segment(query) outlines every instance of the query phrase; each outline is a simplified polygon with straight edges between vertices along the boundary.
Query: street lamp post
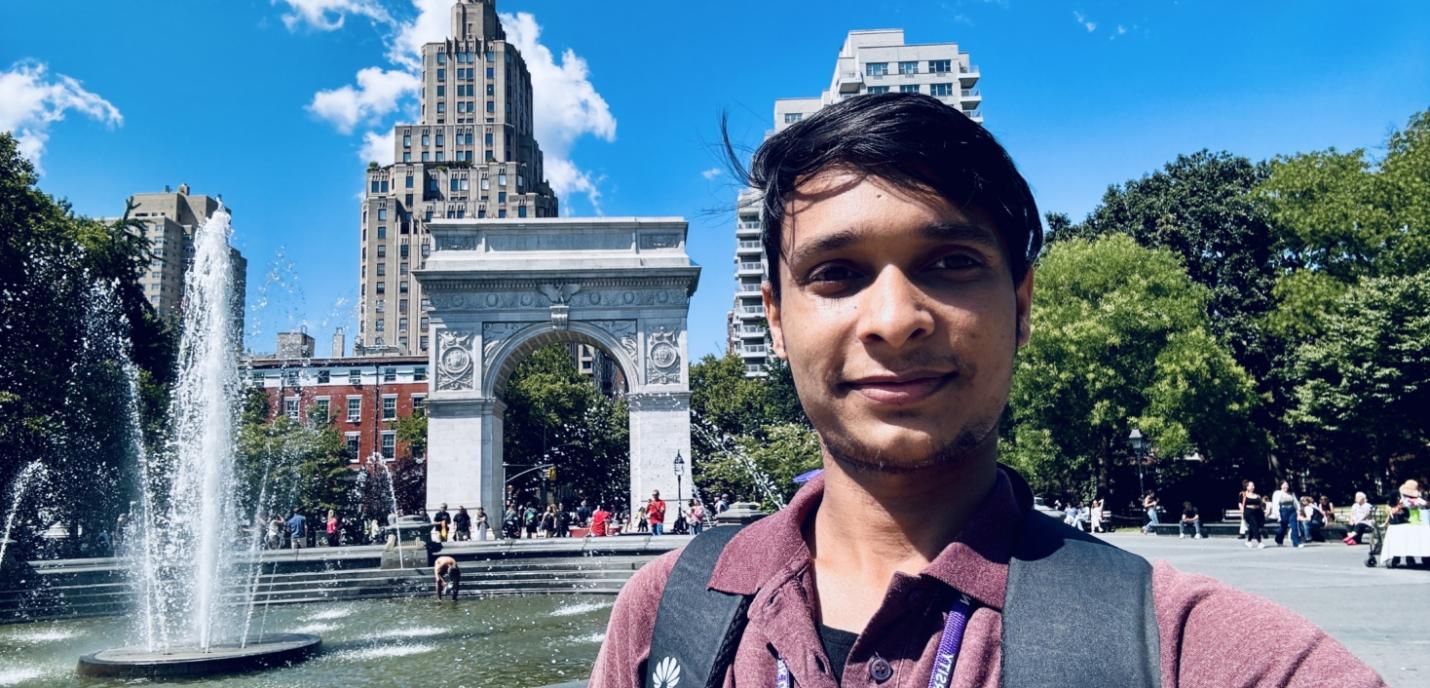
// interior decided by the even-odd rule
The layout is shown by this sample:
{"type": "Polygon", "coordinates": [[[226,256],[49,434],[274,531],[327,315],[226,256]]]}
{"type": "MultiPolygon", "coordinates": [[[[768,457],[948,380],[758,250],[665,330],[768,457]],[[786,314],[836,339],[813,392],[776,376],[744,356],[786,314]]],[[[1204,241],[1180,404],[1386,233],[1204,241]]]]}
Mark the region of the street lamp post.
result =
{"type": "Polygon", "coordinates": [[[673,468],[677,481],[677,497],[676,501],[677,507],[677,515],[679,515],[682,503],[682,477],[685,463],[679,449],[673,462],[673,468]]]}
{"type": "Polygon", "coordinates": [[[1144,458],[1144,453],[1146,446],[1146,441],[1139,429],[1134,427],[1128,437],[1129,442],[1137,461],[1139,484],[1138,500],[1145,498],[1144,469],[1143,470],[1144,458]]]}

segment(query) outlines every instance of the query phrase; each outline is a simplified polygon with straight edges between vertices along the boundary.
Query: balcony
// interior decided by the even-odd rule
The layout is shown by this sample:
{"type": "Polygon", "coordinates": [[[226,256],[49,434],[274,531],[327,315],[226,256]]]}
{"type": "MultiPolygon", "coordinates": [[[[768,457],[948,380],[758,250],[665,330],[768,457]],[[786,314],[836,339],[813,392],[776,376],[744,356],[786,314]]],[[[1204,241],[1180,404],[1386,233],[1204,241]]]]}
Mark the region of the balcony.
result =
{"type": "Polygon", "coordinates": [[[959,76],[960,82],[963,87],[972,87],[978,80],[981,76],[980,69],[976,66],[966,66],[959,64],[959,76]]]}
{"type": "Polygon", "coordinates": [[[841,74],[839,88],[840,93],[846,95],[859,93],[862,89],[864,82],[864,77],[860,72],[854,71],[846,71],[841,74]]]}
{"type": "Polygon", "coordinates": [[[969,100],[977,100],[981,101],[981,94],[979,89],[964,88],[960,91],[962,99],[966,101],[969,100]]]}
{"type": "Polygon", "coordinates": [[[741,275],[763,275],[764,270],[761,262],[739,262],[737,269],[737,273],[741,275]]]}

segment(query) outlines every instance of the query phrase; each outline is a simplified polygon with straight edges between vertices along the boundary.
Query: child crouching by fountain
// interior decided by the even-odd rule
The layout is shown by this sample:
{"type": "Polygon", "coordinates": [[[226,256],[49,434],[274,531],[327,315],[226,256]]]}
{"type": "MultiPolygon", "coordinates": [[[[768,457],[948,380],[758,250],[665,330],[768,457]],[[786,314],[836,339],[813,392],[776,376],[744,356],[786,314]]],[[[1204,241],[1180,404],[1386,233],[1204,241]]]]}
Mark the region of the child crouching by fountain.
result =
{"type": "Polygon", "coordinates": [[[437,558],[434,563],[434,571],[436,595],[439,600],[444,597],[444,589],[449,589],[454,603],[457,599],[461,576],[461,571],[454,557],[444,555],[437,558]]]}

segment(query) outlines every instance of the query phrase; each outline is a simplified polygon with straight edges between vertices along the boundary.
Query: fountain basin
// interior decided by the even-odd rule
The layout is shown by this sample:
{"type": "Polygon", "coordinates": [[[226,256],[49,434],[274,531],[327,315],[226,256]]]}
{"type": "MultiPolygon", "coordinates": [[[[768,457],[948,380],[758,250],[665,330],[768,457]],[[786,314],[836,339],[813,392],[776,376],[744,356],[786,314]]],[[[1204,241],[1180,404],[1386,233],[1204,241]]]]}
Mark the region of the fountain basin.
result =
{"type": "Polygon", "coordinates": [[[84,676],[158,679],[232,674],[266,668],[291,665],[309,658],[321,648],[321,639],[315,635],[295,633],[265,635],[241,648],[238,644],[219,644],[206,651],[195,647],[182,647],[153,651],[137,646],[102,650],[79,658],[78,673],[84,676]]]}

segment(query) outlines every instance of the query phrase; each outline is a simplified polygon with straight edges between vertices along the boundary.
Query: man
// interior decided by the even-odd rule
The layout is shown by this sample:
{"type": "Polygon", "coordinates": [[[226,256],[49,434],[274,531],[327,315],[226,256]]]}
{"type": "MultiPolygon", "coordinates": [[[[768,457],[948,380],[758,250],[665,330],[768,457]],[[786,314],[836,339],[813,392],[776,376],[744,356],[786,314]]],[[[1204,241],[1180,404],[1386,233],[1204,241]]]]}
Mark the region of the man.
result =
{"type": "Polygon", "coordinates": [[[290,516],[286,523],[288,531],[291,548],[297,550],[303,548],[307,535],[306,518],[295,509],[290,511],[290,516]]]}
{"type": "Polygon", "coordinates": [[[650,528],[651,535],[662,535],[664,532],[663,524],[665,515],[666,506],[665,502],[660,499],[660,494],[659,490],[653,490],[651,499],[648,504],[647,509],[647,517],[650,528]]]}
{"type": "Polygon", "coordinates": [[[566,508],[564,502],[558,503],[554,521],[555,533],[555,537],[565,538],[570,536],[570,532],[571,520],[570,513],[566,508]]]}
{"type": "MultiPolygon", "coordinates": [[[[1150,626],[1147,673],[1165,686],[1380,686],[1378,677],[1320,630],[1270,603],[1204,578],[1145,562],[1032,512],[1032,493],[1020,476],[997,463],[998,427],[1007,402],[1015,352],[1028,338],[1033,285],[1031,262],[1041,247],[1041,221],[1027,185],[991,134],[928,95],[887,94],[855,97],[830,106],[769,138],[755,155],[748,181],[763,193],[764,244],[770,279],[761,287],[774,353],[788,362],[802,406],[820,439],[824,473],[803,486],[788,507],[741,530],[721,548],[709,574],[670,592],[675,595],[716,593],[748,600],[712,684],[748,686],[950,686],[999,686],[1009,654],[1045,660],[1007,665],[1043,674],[1020,685],[1057,685],[1067,671],[1136,649],[1108,637],[1131,638],[1100,615],[1067,618],[1051,607],[1004,623],[1004,609],[1030,610],[1015,600],[1098,593],[1081,587],[1070,593],[1061,573],[1010,580],[1011,561],[1030,559],[1014,538],[1028,523],[1081,539],[1076,548],[1100,548],[1111,562],[1137,561],[1148,591],[1139,621],[1150,626]],[[1054,632],[1080,641],[1067,661],[1038,654],[1039,637],[1054,632]],[[1019,637],[1034,641],[1003,646],[1004,631],[1019,637]]],[[[621,590],[590,683],[595,688],[705,684],[690,665],[677,662],[657,627],[667,580],[694,578],[672,552],[647,565],[621,590]]],[[[710,646],[729,635],[701,626],[710,646]]]]}
{"type": "Polygon", "coordinates": [[[1185,538],[1187,530],[1190,529],[1194,532],[1194,539],[1201,539],[1204,537],[1198,508],[1189,501],[1184,501],[1183,506],[1181,519],[1179,523],[1179,539],[1185,538]]]}
{"type": "Polygon", "coordinates": [[[461,571],[455,559],[450,556],[443,555],[434,560],[434,572],[436,596],[439,601],[444,597],[444,591],[450,591],[453,602],[457,600],[461,577],[461,571]]]}
{"type": "Polygon", "coordinates": [[[446,542],[449,535],[449,529],[452,519],[445,502],[440,507],[433,520],[438,537],[440,542],[446,542]]]}
{"type": "Polygon", "coordinates": [[[582,499],[580,504],[577,509],[577,520],[576,525],[579,527],[585,527],[589,526],[592,515],[592,510],[587,499],[582,499]]]}
{"type": "Polygon", "coordinates": [[[730,494],[722,494],[716,502],[714,508],[716,514],[722,513],[729,509],[730,503],[730,494]]]}

